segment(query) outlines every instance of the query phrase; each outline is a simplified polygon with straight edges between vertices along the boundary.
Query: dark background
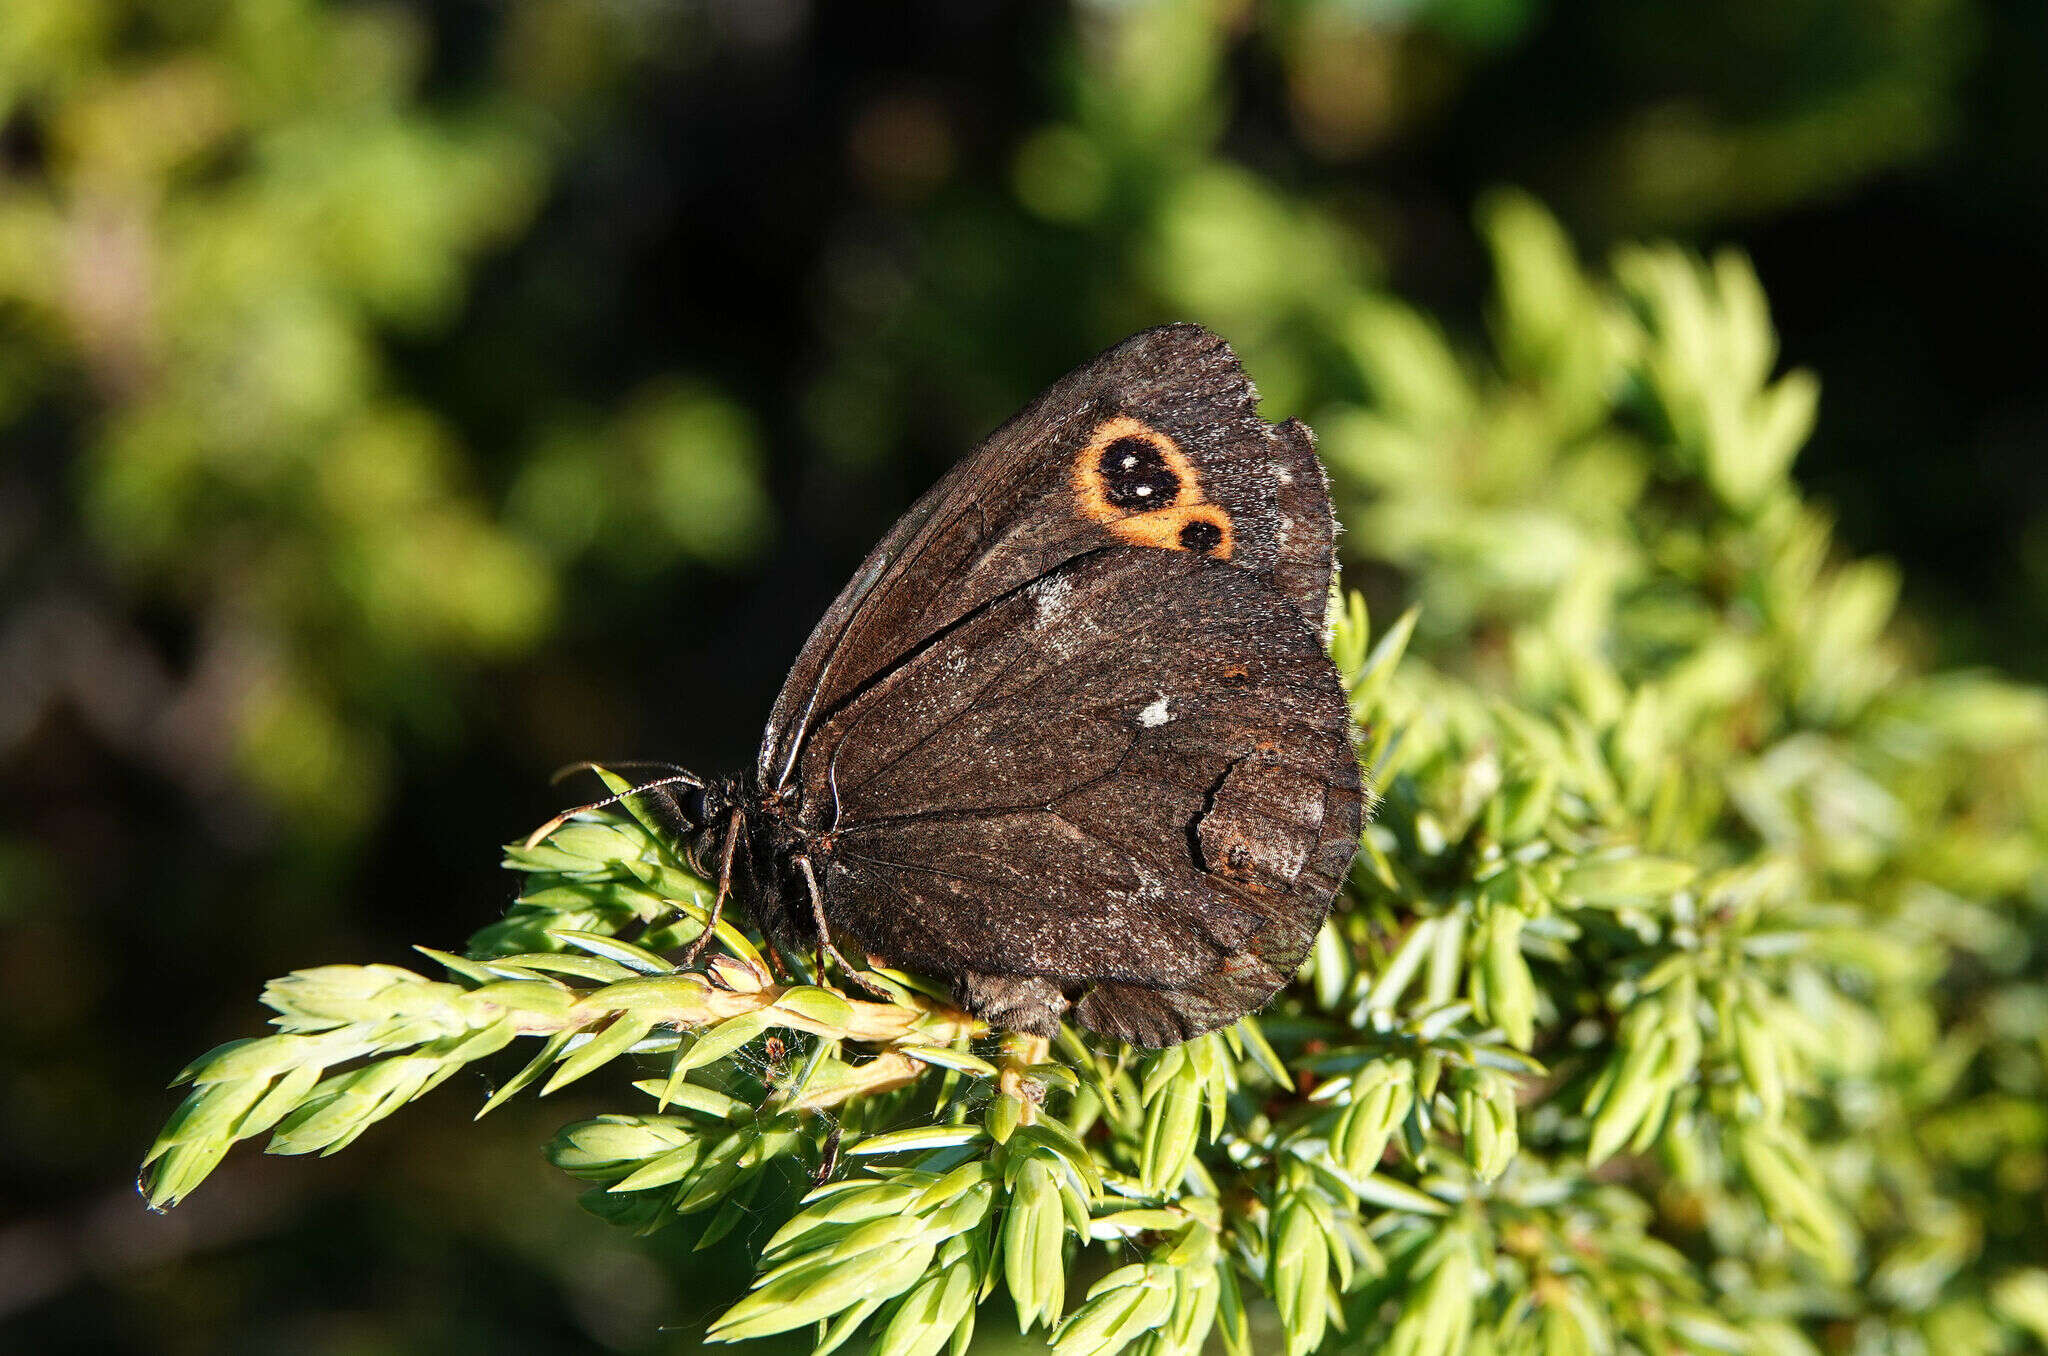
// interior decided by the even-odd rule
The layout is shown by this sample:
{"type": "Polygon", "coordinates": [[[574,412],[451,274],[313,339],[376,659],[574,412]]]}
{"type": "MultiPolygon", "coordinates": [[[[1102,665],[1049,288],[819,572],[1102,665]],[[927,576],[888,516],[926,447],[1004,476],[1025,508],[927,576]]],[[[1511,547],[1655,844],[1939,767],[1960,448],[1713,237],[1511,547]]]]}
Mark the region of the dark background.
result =
{"type": "MultiPolygon", "coordinates": [[[[563,0],[392,5],[24,0],[1,11],[0,220],[0,1055],[0,1331],[12,1350],[666,1350],[744,1283],[745,1256],[628,1239],[581,1215],[534,1149],[560,1123],[609,1105],[598,1089],[468,1122],[483,1085],[459,1080],[329,1162],[238,1155],[171,1217],[147,1216],[129,1185],[183,1060],[256,1027],[263,979],[322,961],[407,963],[409,944],[455,945],[509,898],[494,852],[562,803],[547,773],[577,756],[650,755],[719,771],[744,762],[789,658],[866,547],[940,470],[1043,383],[1140,325],[1196,317],[1237,338],[1261,381],[1262,301],[1233,312],[1236,278],[1289,270],[1298,226],[1335,241],[1353,288],[1402,296],[1477,351],[1489,274],[1471,212],[1485,189],[1518,184],[1556,210],[1587,258],[1648,236],[1746,249],[1770,294],[1787,364],[1821,374],[1822,415],[1798,477],[1838,517],[1845,548],[1895,557],[1930,657],[2048,678],[2048,395],[2039,325],[2048,313],[2048,10],[2031,2],[1767,0],[1659,5],[1503,0],[1149,6],[563,0]]],[[[1286,333],[1313,332],[1315,299],[1296,299],[1286,333]]]]}

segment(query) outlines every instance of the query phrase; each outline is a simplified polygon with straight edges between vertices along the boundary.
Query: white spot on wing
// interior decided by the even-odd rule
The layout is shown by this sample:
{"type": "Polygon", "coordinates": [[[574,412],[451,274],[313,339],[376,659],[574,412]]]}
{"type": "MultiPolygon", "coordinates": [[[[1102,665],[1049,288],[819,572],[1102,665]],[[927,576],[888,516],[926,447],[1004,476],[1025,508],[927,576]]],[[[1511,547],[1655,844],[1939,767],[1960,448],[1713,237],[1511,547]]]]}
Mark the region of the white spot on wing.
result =
{"type": "Polygon", "coordinates": [[[1034,619],[1042,625],[1057,624],[1066,612],[1068,594],[1073,586],[1069,576],[1059,575],[1047,579],[1036,587],[1034,601],[1034,619]]]}
{"type": "Polygon", "coordinates": [[[1170,718],[1168,699],[1163,695],[1139,712],[1138,720],[1140,725],[1146,728],[1155,728],[1167,722],[1170,718]]]}

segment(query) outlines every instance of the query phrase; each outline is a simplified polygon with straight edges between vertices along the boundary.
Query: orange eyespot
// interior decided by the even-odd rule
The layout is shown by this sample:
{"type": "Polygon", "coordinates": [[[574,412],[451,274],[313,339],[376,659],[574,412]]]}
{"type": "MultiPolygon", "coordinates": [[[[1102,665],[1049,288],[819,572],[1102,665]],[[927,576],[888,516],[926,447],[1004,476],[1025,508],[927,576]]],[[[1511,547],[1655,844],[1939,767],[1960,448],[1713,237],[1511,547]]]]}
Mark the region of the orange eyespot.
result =
{"type": "Polygon", "coordinates": [[[1103,523],[1203,499],[1198,476],[1172,438],[1128,415],[1116,415],[1102,422],[1075,458],[1072,477],[1079,507],[1084,516],[1103,523]]]}
{"type": "Polygon", "coordinates": [[[1114,535],[1133,544],[1194,552],[1228,560],[1231,552],[1231,522],[1224,509],[1207,501],[1196,469],[1170,436],[1129,415],[1115,415],[1101,422],[1076,456],[1071,470],[1077,508],[1084,517],[1107,525],[1114,535]]]}

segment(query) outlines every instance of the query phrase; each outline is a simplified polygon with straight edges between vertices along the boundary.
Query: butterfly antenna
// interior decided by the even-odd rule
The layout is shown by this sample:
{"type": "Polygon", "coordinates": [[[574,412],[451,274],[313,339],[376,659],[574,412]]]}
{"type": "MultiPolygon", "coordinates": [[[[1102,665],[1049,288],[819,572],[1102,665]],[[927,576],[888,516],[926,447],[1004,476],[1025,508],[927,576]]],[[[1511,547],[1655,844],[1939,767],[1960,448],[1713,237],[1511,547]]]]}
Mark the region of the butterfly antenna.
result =
{"type": "MultiPolygon", "coordinates": [[[[659,768],[687,777],[695,777],[686,767],[663,760],[631,759],[627,760],[578,760],[558,769],[548,777],[550,785],[555,785],[578,773],[588,771],[594,772],[612,769],[659,768]]],[[[698,779],[697,784],[702,785],[702,780],[698,779]]]]}
{"type": "Polygon", "coordinates": [[[575,816],[613,805],[631,796],[669,785],[682,784],[704,787],[704,781],[694,774],[684,773],[633,786],[626,790],[596,801],[574,807],[559,813],[533,832],[523,844],[528,848],[533,847],[575,816]]]}

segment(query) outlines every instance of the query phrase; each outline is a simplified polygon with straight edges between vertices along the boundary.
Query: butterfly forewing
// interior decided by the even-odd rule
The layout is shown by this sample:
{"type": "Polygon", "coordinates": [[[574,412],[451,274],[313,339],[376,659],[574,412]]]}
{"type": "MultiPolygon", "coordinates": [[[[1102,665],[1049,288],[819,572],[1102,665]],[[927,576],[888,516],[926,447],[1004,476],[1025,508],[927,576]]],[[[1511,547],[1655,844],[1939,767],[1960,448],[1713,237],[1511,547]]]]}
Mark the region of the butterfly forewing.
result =
{"type": "MultiPolygon", "coordinates": [[[[1048,1032],[1068,1009],[1093,1029],[1155,1046],[1218,1027],[1261,1005],[1299,965],[1355,852],[1364,803],[1341,683],[1323,648],[1335,529],[1326,480],[1305,425],[1260,421],[1252,387],[1225,343],[1185,324],[1138,334],[1055,384],[939,482],[875,549],[811,636],[778,700],[762,744],[756,782],[780,825],[755,852],[801,853],[818,876],[829,927],[887,962],[951,979],[960,1000],[998,1025],[1048,1032]]],[[[791,880],[769,862],[759,881],[791,880]]]]}
{"type": "Polygon", "coordinates": [[[760,752],[756,774],[768,788],[786,784],[811,725],[944,628],[1084,552],[1133,543],[1219,559],[1259,576],[1288,598],[1319,629],[1325,616],[1334,557],[1335,524],[1324,475],[1307,428],[1295,420],[1273,427],[1258,419],[1254,389],[1227,344],[1196,325],[1175,325],[1144,332],[1105,352],[1044,392],[934,486],[877,546],[812,633],[775,705],[760,752]]]}

